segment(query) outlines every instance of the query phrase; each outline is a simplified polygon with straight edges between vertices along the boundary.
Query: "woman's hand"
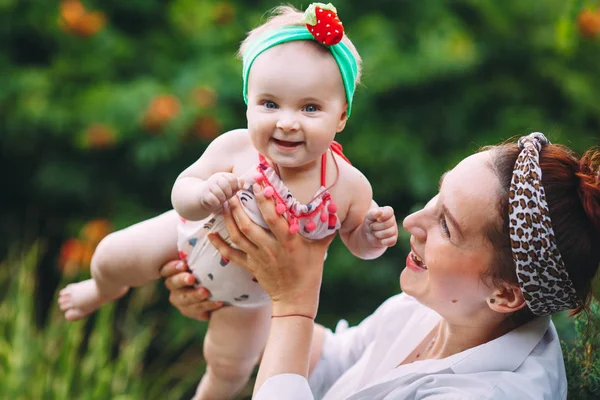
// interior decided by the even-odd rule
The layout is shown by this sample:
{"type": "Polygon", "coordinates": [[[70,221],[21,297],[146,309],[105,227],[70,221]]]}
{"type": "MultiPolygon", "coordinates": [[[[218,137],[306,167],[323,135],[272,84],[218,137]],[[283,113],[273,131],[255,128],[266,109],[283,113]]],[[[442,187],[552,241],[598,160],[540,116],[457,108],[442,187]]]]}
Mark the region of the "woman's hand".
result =
{"type": "Polygon", "coordinates": [[[290,234],[288,222],[281,216],[277,214],[272,200],[265,197],[260,186],[255,184],[253,189],[257,203],[265,221],[270,228],[270,232],[253,223],[242,208],[239,199],[235,196],[228,201],[228,206],[224,207],[225,221],[231,240],[240,250],[232,248],[217,234],[210,234],[209,239],[224,257],[242,266],[252,273],[273,301],[273,315],[301,315],[314,318],[317,310],[325,253],[335,234],[318,241],[308,240],[298,234],[290,234]]]}
{"type": "Polygon", "coordinates": [[[170,293],[169,301],[185,316],[193,319],[205,321],[209,319],[211,312],[224,306],[222,302],[218,302],[206,301],[210,294],[206,288],[193,286],[197,282],[192,274],[188,272],[188,266],[182,261],[176,260],[168,263],[163,266],[160,271],[161,276],[165,279],[165,286],[169,289],[170,293]]]}

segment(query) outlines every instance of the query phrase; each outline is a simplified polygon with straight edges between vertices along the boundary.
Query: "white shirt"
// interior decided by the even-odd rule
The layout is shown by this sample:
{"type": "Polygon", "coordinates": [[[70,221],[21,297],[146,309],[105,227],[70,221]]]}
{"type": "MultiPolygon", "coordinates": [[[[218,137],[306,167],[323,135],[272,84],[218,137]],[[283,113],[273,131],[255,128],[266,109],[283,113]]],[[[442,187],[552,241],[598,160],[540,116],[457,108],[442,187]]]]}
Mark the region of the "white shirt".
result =
{"type": "Polygon", "coordinates": [[[327,330],[321,359],[308,380],[297,374],[282,374],[268,378],[256,395],[255,400],[307,400],[312,399],[339,400],[460,399],[504,399],[508,400],[547,399],[566,399],[567,383],[560,343],[550,317],[540,317],[492,341],[443,359],[415,361],[409,364],[398,366],[439,322],[442,317],[408,295],[400,294],[389,299],[357,327],[348,328],[345,320],[338,323],[335,334],[327,330]]]}

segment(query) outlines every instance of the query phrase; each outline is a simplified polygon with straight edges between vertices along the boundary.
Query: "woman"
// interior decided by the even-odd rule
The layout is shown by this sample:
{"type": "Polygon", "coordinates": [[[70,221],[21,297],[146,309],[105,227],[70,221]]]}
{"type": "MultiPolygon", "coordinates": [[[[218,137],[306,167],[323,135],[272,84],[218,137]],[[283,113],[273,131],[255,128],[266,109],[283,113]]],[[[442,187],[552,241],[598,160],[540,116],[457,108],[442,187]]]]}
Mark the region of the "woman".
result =
{"type": "MultiPolygon", "coordinates": [[[[272,234],[252,224],[236,202],[231,202],[228,213],[228,228],[237,251],[215,236],[212,240],[224,257],[236,261],[252,272],[272,299],[272,326],[254,389],[256,399],[411,399],[565,399],[567,386],[559,340],[549,315],[569,308],[574,315],[585,309],[591,297],[590,285],[600,263],[600,152],[590,150],[580,159],[563,146],[551,145],[541,133],[535,133],[520,139],[519,143],[496,146],[466,158],[442,177],[439,193],[421,210],[405,218],[403,226],[411,235],[411,250],[399,280],[403,293],[391,298],[357,327],[338,329],[334,334],[315,324],[324,254],[328,239],[313,244],[288,233],[286,225],[257,186],[255,193],[272,234]],[[314,360],[308,381],[311,346],[314,360]]],[[[188,274],[174,274],[170,265],[164,271],[174,304],[191,317],[219,305],[192,300],[193,290],[184,288],[188,274]]]]}

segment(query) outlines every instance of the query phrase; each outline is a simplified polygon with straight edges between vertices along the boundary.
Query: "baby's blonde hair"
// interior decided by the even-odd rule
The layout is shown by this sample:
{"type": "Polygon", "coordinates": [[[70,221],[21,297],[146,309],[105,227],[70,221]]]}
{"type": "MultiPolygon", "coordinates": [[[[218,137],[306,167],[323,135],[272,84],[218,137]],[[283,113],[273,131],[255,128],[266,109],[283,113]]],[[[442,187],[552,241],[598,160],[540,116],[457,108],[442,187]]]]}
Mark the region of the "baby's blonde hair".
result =
{"type": "MultiPolygon", "coordinates": [[[[265,33],[271,30],[281,28],[287,26],[304,26],[303,18],[304,13],[291,6],[279,6],[270,11],[270,16],[265,23],[248,32],[246,39],[242,42],[238,54],[242,59],[248,48],[254,41],[265,33]]],[[[360,83],[362,60],[354,45],[344,32],[342,41],[348,48],[356,60],[358,71],[355,81],[355,86],[360,83]]]]}

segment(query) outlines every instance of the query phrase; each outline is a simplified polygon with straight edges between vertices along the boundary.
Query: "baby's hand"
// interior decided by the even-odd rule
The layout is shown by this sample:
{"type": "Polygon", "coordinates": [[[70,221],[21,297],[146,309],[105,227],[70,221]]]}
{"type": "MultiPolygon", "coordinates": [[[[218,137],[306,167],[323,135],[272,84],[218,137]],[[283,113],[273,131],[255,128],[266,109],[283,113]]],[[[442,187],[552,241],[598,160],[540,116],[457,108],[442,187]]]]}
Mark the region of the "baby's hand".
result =
{"type": "Polygon", "coordinates": [[[393,208],[389,206],[377,207],[369,209],[365,217],[364,226],[366,230],[366,236],[369,243],[374,247],[391,247],[396,244],[398,236],[398,229],[393,208]]]}
{"type": "Polygon", "coordinates": [[[200,195],[200,205],[207,210],[214,211],[220,208],[223,203],[229,199],[239,190],[243,187],[243,181],[235,175],[231,173],[220,172],[214,174],[208,179],[205,182],[200,195]]]}

